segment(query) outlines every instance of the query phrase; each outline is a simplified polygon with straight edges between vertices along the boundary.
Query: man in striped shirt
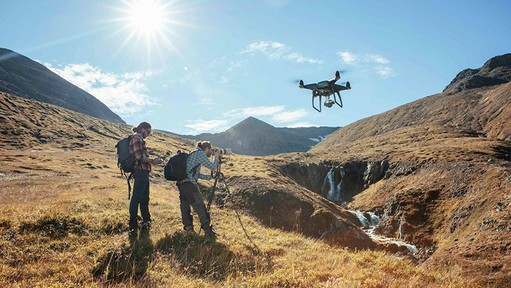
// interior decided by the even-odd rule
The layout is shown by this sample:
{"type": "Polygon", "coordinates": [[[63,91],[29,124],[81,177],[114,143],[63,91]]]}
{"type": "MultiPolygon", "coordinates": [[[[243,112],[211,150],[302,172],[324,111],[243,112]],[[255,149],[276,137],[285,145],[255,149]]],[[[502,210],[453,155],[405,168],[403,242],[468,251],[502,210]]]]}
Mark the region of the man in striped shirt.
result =
{"type": "Polygon", "coordinates": [[[130,218],[129,223],[129,228],[130,234],[135,235],[138,227],[137,218],[139,204],[143,222],[142,228],[147,229],[150,227],[151,221],[148,204],[149,204],[149,173],[151,170],[151,164],[159,164],[163,162],[163,160],[156,158],[151,159],[147,150],[145,140],[143,140],[151,134],[151,125],[147,122],[141,122],[137,127],[133,127],[132,131],[136,133],[132,138],[129,144],[129,148],[131,156],[135,163],[133,174],[135,180],[133,189],[133,193],[129,207],[130,218]]]}
{"type": "Polygon", "coordinates": [[[198,179],[210,180],[213,176],[209,174],[201,174],[200,171],[201,166],[204,166],[212,171],[216,169],[219,163],[220,150],[213,151],[210,142],[206,141],[197,142],[197,148],[189,154],[186,165],[187,178],[177,182],[177,184],[180,194],[180,205],[182,217],[182,221],[185,231],[193,233],[194,229],[190,206],[194,208],[200,219],[202,229],[204,230],[206,236],[215,236],[215,234],[210,223],[210,218],[205,206],[197,183],[198,179]],[[211,161],[207,158],[214,154],[215,157],[214,161],[211,161]]]}

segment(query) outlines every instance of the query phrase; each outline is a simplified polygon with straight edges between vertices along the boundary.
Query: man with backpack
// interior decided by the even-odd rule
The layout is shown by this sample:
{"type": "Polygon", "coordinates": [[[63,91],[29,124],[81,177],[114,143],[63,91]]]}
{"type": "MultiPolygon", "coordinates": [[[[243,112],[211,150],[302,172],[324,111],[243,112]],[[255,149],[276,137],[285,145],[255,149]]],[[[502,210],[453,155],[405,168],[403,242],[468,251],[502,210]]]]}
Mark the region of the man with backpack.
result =
{"type": "Polygon", "coordinates": [[[151,125],[147,122],[141,122],[137,127],[133,127],[132,130],[135,134],[131,139],[129,143],[129,151],[134,164],[133,174],[134,182],[133,193],[129,207],[130,218],[129,223],[129,230],[130,234],[136,234],[138,227],[137,215],[139,204],[143,220],[142,229],[150,229],[151,219],[148,206],[149,202],[149,173],[151,170],[151,164],[159,164],[163,162],[163,160],[158,158],[151,159],[147,150],[145,140],[151,133],[151,125]]]}
{"type": "Polygon", "coordinates": [[[213,150],[209,141],[199,141],[195,150],[189,154],[186,163],[186,178],[176,182],[180,193],[180,206],[184,228],[186,232],[194,233],[193,222],[190,206],[194,208],[200,219],[202,229],[204,230],[206,236],[214,236],[216,235],[210,224],[210,217],[206,210],[200,190],[197,182],[199,178],[206,180],[210,180],[212,175],[199,173],[202,165],[211,170],[215,170],[219,163],[220,150],[213,150]],[[210,162],[209,157],[214,154],[215,158],[214,161],[210,162]]]}

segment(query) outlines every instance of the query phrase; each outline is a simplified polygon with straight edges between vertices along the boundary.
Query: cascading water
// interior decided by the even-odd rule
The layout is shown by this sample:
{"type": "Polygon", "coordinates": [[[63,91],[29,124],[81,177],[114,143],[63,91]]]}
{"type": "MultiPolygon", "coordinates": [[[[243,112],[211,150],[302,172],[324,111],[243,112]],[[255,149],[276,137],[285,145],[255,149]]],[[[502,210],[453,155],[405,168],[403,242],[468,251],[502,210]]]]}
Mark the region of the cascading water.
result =
{"type": "Polygon", "coordinates": [[[332,201],[337,202],[345,202],[345,200],[341,192],[341,186],[345,173],[344,169],[341,165],[339,168],[339,172],[340,180],[338,184],[336,186],[334,181],[335,175],[335,170],[337,170],[333,167],[330,169],[324,179],[322,190],[325,190],[326,185],[328,184],[329,188],[326,198],[332,201]]]}
{"type": "Polygon", "coordinates": [[[418,250],[416,246],[397,240],[385,237],[379,235],[375,235],[374,232],[375,226],[377,226],[381,220],[381,218],[372,212],[353,211],[349,211],[354,214],[359,220],[362,226],[364,226],[362,229],[368,236],[375,240],[390,243],[396,244],[398,246],[402,246],[406,247],[409,251],[413,252],[417,252],[418,250]]]}

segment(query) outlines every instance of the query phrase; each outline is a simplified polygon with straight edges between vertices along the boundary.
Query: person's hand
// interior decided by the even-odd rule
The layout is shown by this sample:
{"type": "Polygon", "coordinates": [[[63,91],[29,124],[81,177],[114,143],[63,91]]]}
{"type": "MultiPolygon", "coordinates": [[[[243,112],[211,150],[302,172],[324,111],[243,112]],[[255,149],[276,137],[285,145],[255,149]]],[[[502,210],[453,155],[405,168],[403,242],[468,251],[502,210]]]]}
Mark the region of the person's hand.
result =
{"type": "Polygon", "coordinates": [[[219,158],[221,154],[220,155],[220,150],[218,149],[217,148],[214,152],[214,156],[217,158],[219,158]]]}

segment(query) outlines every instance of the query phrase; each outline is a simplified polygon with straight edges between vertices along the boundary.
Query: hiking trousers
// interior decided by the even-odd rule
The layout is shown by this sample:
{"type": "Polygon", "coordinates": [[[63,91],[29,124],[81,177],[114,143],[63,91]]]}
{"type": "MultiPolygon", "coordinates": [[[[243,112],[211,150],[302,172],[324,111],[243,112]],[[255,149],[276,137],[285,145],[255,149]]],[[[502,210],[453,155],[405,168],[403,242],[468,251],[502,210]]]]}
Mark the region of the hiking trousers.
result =
{"type": "Polygon", "coordinates": [[[201,194],[199,189],[197,185],[191,182],[185,182],[177,185],[179,190],[180,204],[181,213],[182,217],[182,221],[185,230],[189,231],[191,228],[193,231],[193,218],[191,213],[190,205],[195,211],[199,217],[202,229],[205,231],[211,230],[209,213],[207,213],[205,205],[201,194]]]}
{"type": "Polygon", "coordinates": [[[138,207],[140,204],[140,211],[142,216],[143,222],[150,222],[151,218],[148,207],[149,201],[149,171],[145,170],[135,169],[133,174],[135,181],[134,180],[133,194],[130,203],[129,207],[130,219],[130,226],[136,226],[137,221],[138,207]]]}

